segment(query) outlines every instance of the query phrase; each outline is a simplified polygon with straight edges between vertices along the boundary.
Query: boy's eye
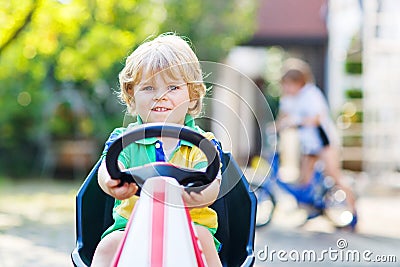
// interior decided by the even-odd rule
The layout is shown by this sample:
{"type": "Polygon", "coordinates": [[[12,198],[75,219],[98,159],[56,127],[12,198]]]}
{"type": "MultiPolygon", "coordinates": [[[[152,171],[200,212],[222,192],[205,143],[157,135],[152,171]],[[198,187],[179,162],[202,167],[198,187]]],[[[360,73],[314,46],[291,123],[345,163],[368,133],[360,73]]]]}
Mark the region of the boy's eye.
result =
{"type": "Polygon", "coordinates": [[[168,90],[171,91],[173,91],[179,89],[179,87],[174,85],[170,85],[169,87],[168,85],[168,90]]]}
{"type": "Polygon", "coordinates": [[[142,88],[142,91],[150,91],[154,90],[154,87],[150,86],[146,86],[142,88]]]}

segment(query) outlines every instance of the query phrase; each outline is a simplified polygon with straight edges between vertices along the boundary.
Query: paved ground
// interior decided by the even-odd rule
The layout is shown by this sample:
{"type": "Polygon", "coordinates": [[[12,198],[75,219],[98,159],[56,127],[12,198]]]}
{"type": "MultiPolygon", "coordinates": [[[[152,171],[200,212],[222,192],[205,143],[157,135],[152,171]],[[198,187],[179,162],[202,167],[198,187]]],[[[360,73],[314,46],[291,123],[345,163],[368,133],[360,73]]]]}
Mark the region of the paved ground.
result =
{"type": "Polygon", "coordinates": [[[56,266],[72,266],[69,258],[69,254],[74,246],[74,201],[76,191],[79,185],[75,183],[67,182],[59,182],[41,180],[37,181],[27,181],[15,183],[1,181],[0,186],[0,267],[18,267],[33,266],[37,267],[56,266]]]}
{"type": "Polygon", "coordinates": [[[257,258],[255,267],[270,266],[297,266],[301,267],[310,266],[314,267],[321,266],[351,267],[368,266],[400,266],[400,239],[367,234],[358,234],[340,231],[330,233],[318,231],[305,231],[301,229],[283,229],[280,227],[273,226],[266,230],[258,230],[256,236],[256,252],[257,258]]]}
{"type": "MultiPolygon", "coordinates": [[[[69,255],[74,246],[74,198],[80,183],[72,182],[59,182],[44,180],[28,181],[13,183],[0,180],[0,267],[29,267],[72,266],[69,255]]],[[[396,255],[398,263],[371,263],[367,266],[400,266],[400,195],[398,190],[390,190],[374,187],[361,195],[358,202],[360,222],[357,233],[351,233],[335,230],[328,221],[322,218],[315,219],[301,228],[297,219],[297,212],[293,207],[290,200],[284,198],[271,224],[264,228],[256,230],[256,252],[259,256],[255,266],[288,266],[290,262],[272,261],[270,256],[267,260],[261,251],[284,250],[289,253],[294,250],[300,253],[305,250],[314,250],[318,253],[329,248],[338,249],[336,242],[340,239],[346,240],[348,249],[361,251],[370,250],[374,255],[396,255]]],[[[367,262],[350,262],[326,260],[318,263],[298,262],[294,266],[364,266],[367,262]]]]}
{"type": "Polygon", "coordinates": [[[367,266],[400,266],[400,214],[400,194],[389,193],[385,195],[366,195],[361,197],[358,202],[359,215],[360,219],[356,233],[335,229],[328,219],[322,217],[311,220],[303,226],[299,226],[301,221],[297,219],[296,211],[292,209],[280,208],[270,225],[256,230],[256,267],[267,266],[367,266]],[[283,256],[281,261],[277,255],[278,251],[283,251],[283,256]],[[386,257],[385,262],[378,262],[380,258],[386,257]],[[315,257],[310,259],[310,253],[314,253],[315,257]],[[326,255],[322,252],[327,249],[326,255]]]}
{"type": "Polygon", "coordinates": [[[286,194],[278,194],[278,205],[271,224],[263,228],[256,229],[256,267],[267,266],[286,266],[290,265],[301,266],[400,266],[400,190],[398,180],[391,184],[371,183],[380,179],[371,179],[359,173],[346,172],[346,177],[353,181],[353,187],[358,196],[357,207],[359,218],[356,233],[336,229],[329,220],[323,217],[316,218],[302,225],[304,216],[296,207],[294,200],[286,194]],[[301,260],[302,253],[311,253],[315,253],[317,260],[301,260]],[[280,261],[276,254],[272,257],[271,251],[277,253],[281,250],[284,255],[280,261]],[[356,253],[359,258],[350,258],[356,253]],[[329,251],[322,256],[324,250],[329,251]],[[293,253],[293,257],[289,257],[289,253],[293,253]],[[364,260],[363,253],[367,253],[364,260]],[[296,256],[300,255],[300,261],[296,256]],[[343,243],[346,247],[341,247],[343,243]],[[388,262],[378,262],[379,260],[388,262]]]}

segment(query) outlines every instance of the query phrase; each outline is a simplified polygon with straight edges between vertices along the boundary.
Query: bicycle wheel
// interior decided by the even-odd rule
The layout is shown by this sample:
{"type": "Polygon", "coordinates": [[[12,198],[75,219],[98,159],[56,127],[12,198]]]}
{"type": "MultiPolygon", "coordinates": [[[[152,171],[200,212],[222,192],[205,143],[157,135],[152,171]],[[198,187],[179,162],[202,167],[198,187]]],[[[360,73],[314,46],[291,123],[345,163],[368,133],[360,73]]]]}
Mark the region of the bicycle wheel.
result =
{"type": "Polygon", "coordinates": [[[346,193],[341,189],[336,186],[332,186],[334,187],[329,188],[326,193],[324,198],[325,200],[325,208],[324,212],[330,221],[331,220],[334,225],[339,228],[349,227],[354,221],[354,216],[351,207],[348,203],[346,193]]]}
{"type": "Polygon", "coordinates": [[[258,185],[250,184],[250,186],[253,192],[254,192],[257,199],[256,225],[256,227],[261,227],[267,225],[271,221],[275,207],[276,202],[274,197],[268,189],[264,187],[258,185]]]}

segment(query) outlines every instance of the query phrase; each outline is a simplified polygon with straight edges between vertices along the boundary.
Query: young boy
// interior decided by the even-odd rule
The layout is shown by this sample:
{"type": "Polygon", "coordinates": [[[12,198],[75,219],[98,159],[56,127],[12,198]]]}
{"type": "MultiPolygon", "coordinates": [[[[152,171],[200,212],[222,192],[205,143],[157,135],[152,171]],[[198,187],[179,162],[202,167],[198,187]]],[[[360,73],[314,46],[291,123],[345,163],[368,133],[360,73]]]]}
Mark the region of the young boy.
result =
{"type": "Polygon", "coordinates": [[[300,172],[300,183],[307,184],[312,177],[315,165],[318,159],[322,159],[325,164],[325,170],[326,174],[332,177],[335,181],[346,193],[349,203],[353,209],[354,223],[356,219],[355,197],[352,191],[347,185],[343,183],[338,152],[338,138],[334,123],[330,117],[328,105],[320,89],[314,84],[311,70],[308,64],[300,60],[295,59],[291,59],[286,62],[287,68],[283,74],[281,80],[283,94],[280,101],[280,108],[277,124],[278,131],[288,127],[295,127],[299,128],[299,138],[302,156],[300,172]]]}
{"type": "MultiPolygon", "coordinates": [[[[181,38],[172,34],[165,34],[142,44],[127,58],[125,66],[119,75],[120,89],[120,97],[127,106],[128,112],[137,116],[137,122],[130,125],[126,128],[118,128],[114,130],[106,144],[102,157],[106,155],[110,143],[128,129],[144,123],[165,122],[185,125],[201,133],[210,140],[214,139],[213,133],[204,133],[194,122],[193,116],[198,115],[202,107],[202,100],[206,92],[202,77],[202,71],[198,59],[188,44],[181,38]]],[[[133,144],[122,151],[119,157],[119,164],[121,169],[129,168],[156,161],[167,161],[186,168],[203,169],[207,168],[207,160],[199,148],[172,138],[161,138],[148,139],[133,144]]],[[[116,199],[113,213],[114,223],[103,235],[94,255],[92,266],[110,266],[115,253],[122,238],[127,221],[138,198],[135,194],[138,189],[137,185],[125,183],[120,186],[120,180],[115,180],[110,177],[103,162],[99,168],[98,179],[100,187],[108,194],[116,199]]],[[[190,209],[191,218],[196,225],[196,229],[208,266],[221,266],[217,251],[220,244],[213,236],[217,229],[217,213],[208,206],[215,201],[219,192],[221,174],[205,189],[199,193],[192,192],[189,194],[184,191],[182,196],[185,203],[190,209]]]]}

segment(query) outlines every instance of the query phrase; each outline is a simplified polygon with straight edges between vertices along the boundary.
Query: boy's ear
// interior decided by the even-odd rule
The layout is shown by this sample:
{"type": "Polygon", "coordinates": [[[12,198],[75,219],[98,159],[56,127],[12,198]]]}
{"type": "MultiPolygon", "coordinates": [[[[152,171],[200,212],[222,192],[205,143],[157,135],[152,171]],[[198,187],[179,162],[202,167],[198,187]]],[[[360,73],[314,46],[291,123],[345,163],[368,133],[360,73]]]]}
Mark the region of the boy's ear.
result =
{"type": "Polygon", "coordinates": [[[133,97],[134,93],[134,89],[132,84],[127,84],[126,87],[126,91],[125,89],[126,94],[130,96],[131,97],[133,97]]]}

